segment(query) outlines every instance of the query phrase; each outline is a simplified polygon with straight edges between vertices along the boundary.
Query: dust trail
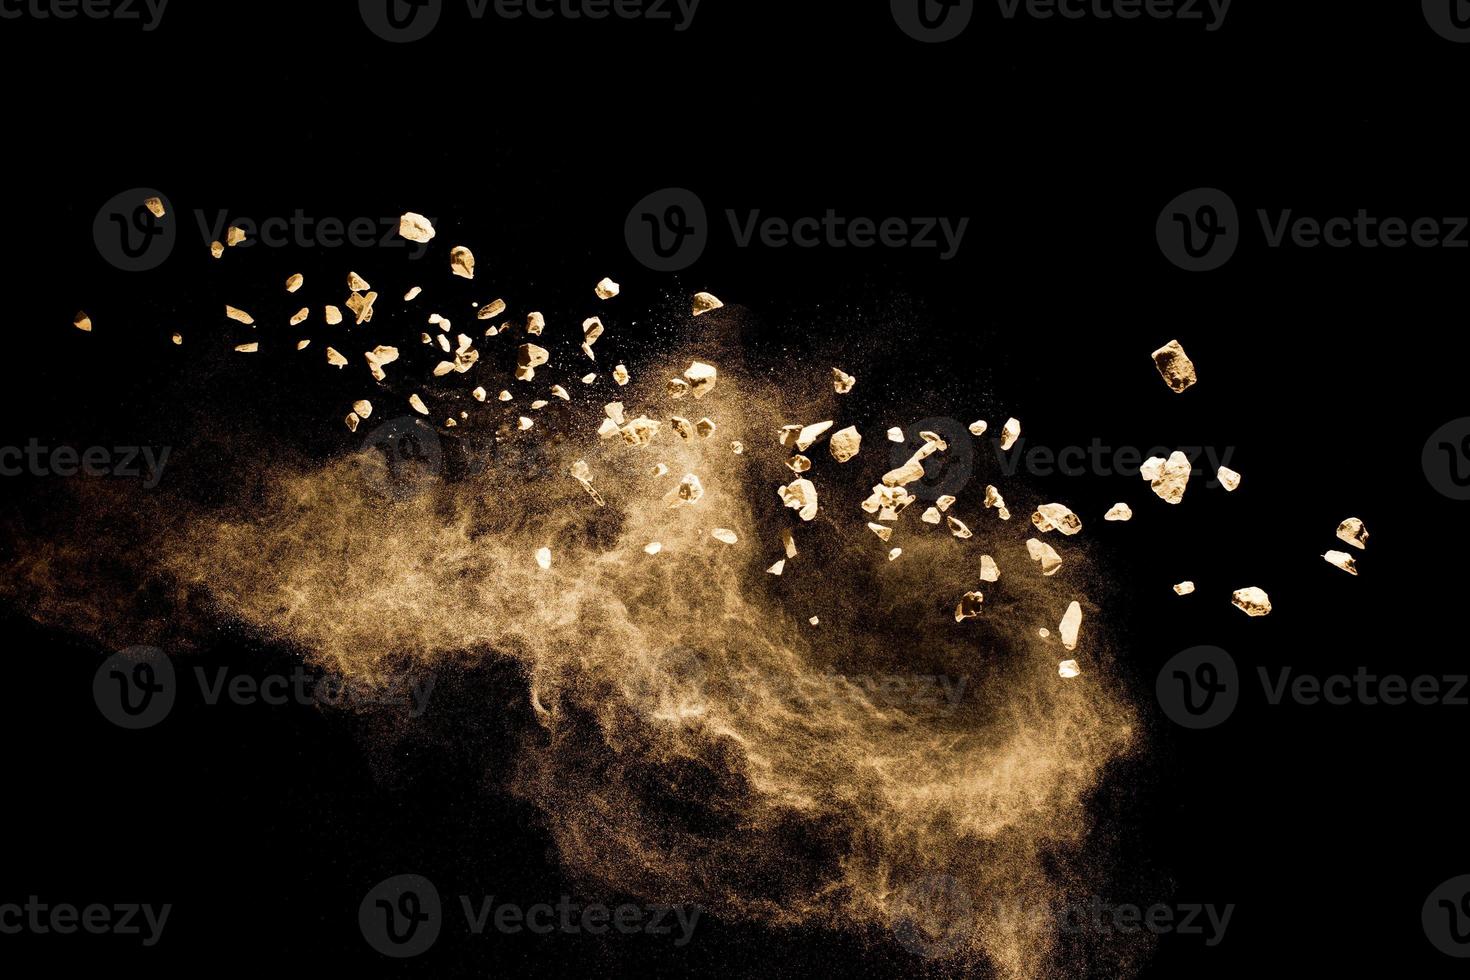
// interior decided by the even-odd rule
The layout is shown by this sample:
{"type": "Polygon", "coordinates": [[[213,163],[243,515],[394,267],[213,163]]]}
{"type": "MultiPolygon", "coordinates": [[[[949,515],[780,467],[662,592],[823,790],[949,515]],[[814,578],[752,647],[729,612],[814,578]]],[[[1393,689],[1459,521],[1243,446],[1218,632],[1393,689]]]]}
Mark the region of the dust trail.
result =
{"type": "Polygon", "coordinates": [[[89,499],[77,521],[44,539],[22,535],[6,593],[40,618],[102,636],[122,631],[202,607],[300,650],[319,665],[362,680],[409,666],[446,666],[507,657],[520,666],[538,725],[524,734],[512,790],[538,806],[569,873],[656,901],[701,903],[719,916],[777,926],[816,924],[864,936],[893,935],[924,957],[1017,979],[1065,972],[1058,939],[1005,913],[1060,901],[1092,863],[1087,802],[1109,765],[1134,747],[1134,710],[1111,676],[1106,634],[1087,595],[1094,564],[1076,539],[1056,543],[1068,561],[1056,578],[1043,578],[1025,553],[1030,507],[1023,486],[1004,487],[1018,518],[1005,524],[981,507],[983,452],[954,509],[977,533],[963,542],[906,514],[894,541],[905,553],[891,563],[856,505],[890,465],[881,428],[865,425],[863,453],[843,467],[815,448],[812,477],[824,497],[819,519],[804,525],[774,492],[791,477],[773,433],[782,424],[843,417],[828,387],[782,384],[709,336],[663,363],[642,365],[621,397],[630,414],[709,413],[721,427],[712,439],[682,441],[667,430],[646,450],[596,438],[597,404],[552,406],[529,434],[503,431],[482,473],[428,483],[415,493],[382,494],[394,477],[371,452],[320,463],[276,459],[260,464],[258,495],[225,508],[166,498],[169,522],[130,524],[131,552],[97,547],[127,504],[89,499]],[[859,681],[833,682],[834,675],[964,678],[960,698],[883,698],[859,681]],[[699,405],[667,403],[661,381],[696,356],[720,366],[719,387],[699,405]],[[1059,679],[1056,622],[1074,597],[1087,607],[1080,679],[1059,679]],[[956,625],[951,611],[959,594],[978,587],[979,554],[992,554],[1002,569],[979,619],[956,625]],[[671,510],[662,498],[684,472],[698,473],[707,491],[698,505],[671,510]],[[790,526],[801,550],[781,578],[765,574],[790,526]],[[585,458],[608,504],[600,509],[566,471],[585,458]],[[938,881],[961,906],[958,917],[929,908],[938,881]],[[738,531],[734,547],[709,536],[716,526],[738,531]],[[543,546],[554,554],[548,571],[532,557],[543,546]],[[156,582],[140,604],[137,582],[156,582]]]}

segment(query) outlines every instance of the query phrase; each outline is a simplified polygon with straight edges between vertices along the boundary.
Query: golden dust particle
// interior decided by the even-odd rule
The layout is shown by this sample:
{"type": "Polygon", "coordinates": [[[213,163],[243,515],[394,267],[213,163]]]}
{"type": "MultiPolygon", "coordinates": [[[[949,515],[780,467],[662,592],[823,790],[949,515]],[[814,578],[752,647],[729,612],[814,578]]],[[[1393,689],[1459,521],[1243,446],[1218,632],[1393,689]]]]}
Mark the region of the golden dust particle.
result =
{"type": "Polygon", "coordinates": [[[706,363],[695,361],[685,371],[682,377],[688,382],[690,394],[696,399],[701,399],[715,387],[718,375],[716,368],[706,363]]]}
{"type": "Polygon", "coordinates": [[[183,337],[181,333],[175,331],[172,335],[172,342],[176,345],[182,345],[183,341],[183,337]]]}
{"type": "Polygon", "coordinates": [[[626,365],[619,364],[614,367],[612,374],[615,383],[619,386],[626,386],[630,380],[630,375],[626,365]]]}
{"type": "Polygon", "coordinates": [[[76,329],[90,333],[93,329],[93,323],[89,315],[83,311],[79,311],[74,317],[73,324],[76,329]]]}
{"type": "Polygon", "coordinates": [[[1268,594],[1263,590],[1257,587],[1247,587],[1234,592],[1232,597],[1234,605],[1251,617],[1262,617],[1267,615],[1273,610],[1268,594]]]}
{"type": "Polygon", "coordinates": [[[888,559],[890,562],[895,560],[902,555],[904,549],[896,547],[889,550],[888,559]]]}
{"type": "Polygon", "coordinates": [[[412,409],[422,415],[426,416],[429,414],[426,406],[419,395],[416,393],[410,396],[409,400],[409,404],[412,409]]]}
{"type": "Polygon", "coordinates": [[[1187,456],[1182,451],[1174,451],[1166,461],[1159,457],[1152,457],[1144,463],[1139,472],[1149,482],[1155,494],[1168,503],[1176,505],[1182,501],[1191,473],[1192,466],[1187,456]]]}
{"type": "Polygon", "coordinates": [[[354,402],[353,407],[353,411],[363,419],[371,418],[373,407],[370,401],[363,399],[354,402]]]}
{"type": "Polygon", "coordinates": [[[621,286],[609,278],[604,277],[595,287],[595,292],[598,298],[602,300],[609,300],[619,295],[621,286]]]}
{"type": "Polygon", "coordinates": [[[295,326],[305,321],[310,316],[309,308],[303,307],[295,314],[290,318],[290,325],[295,326]]]}
{"type": "Polygon", "coordinates": [[[1046,639],[1051,636],[1051,631],[1047,628],[1043,627],[1038,630],[1038,636],[1041,638],[1046,639]]]}
{"type": "Polygon", "coordinates": [[[518,380],[527,381],[533,380],[535,375],[535,369],[548,363],[549,359],[549,352],[543,348],[533,344],[522,344],[518,349],[516,376],[518,380]]]}
{"type": "Polygon", "coordinates": [[[144,202],[145,206],[156,218],[164,218],[166,213],[164,202],[158,197],[150,197],[144,202]]]}
{"type": "Polygon", "coordinates": [[[344,421],[349,431],[356,432],[360,422],[360,418],[358,414],[354,412],[349,412],[344,421]]]}
{"type": "Polygon", "coordinates": [[[355,314],[357,326],[371,321],[374,312],[373,308],[379,293],[370,291],[365,296],[355,292],[350,295],[346,303],[350,311],[355,314]]]}
{"type": "Polygon", "coordinates": [[[981,580],[987,582],[996,582],[1000,576],[1000,571],[997,564],[991,556],[987,554],[981,556],[980,562],[981,566],[980,575],[981,580]]]}
{"type": "Polygon", "coordinates": [[[253,353],[258,352],[259,348],[258,342],[251,342],[235,346],[235,351],[243,353],[253,353]]]}
{"type": "Polygon", "coordinates": [[[405,302],[409,302],[417,298],[422,292],[422,288],[419,286],[413,286],[405,293],[403,299],[405,302]]]}
{"type": "Polygon", "coordinates": [[[362,277],[354,271],[349,271],[347,279],[347,288],[352,292],[367,292],[372,289],[371,285],[362,277]]]}
{"type": "Polygon", "coordinates": [[[518,422],[518,428],[522,431],[529,431],[534,425],[534,420],[525,416],[520,416],[518,422]]]}
{"type": "Polygon", "coordinates": [[[1133,513],[1130,506],[1122,501],[1112,506],[1104,516],[1105,520],[1111,522],[1125,522],[1131,520],[1133,513]]]}
{"type": "MultiPolygon", "coordinates": [[[[679,484],[665,496],[664,500],[672,508],[696,504],[703,497],[704,489],[702,484],[697,475],[690,473],[684,475],[679,484]]],[[[639,420],[634,420],[630,427],[637,424],[639,420]]]]}
{"type": "Polygon", "coordinates": [[[246,240],[246,233],[241,229],[234,226],[228,227],[225,241],[228,246],[233,247],[238,245],[246,240]]]}
{"type": "Polygon", "coordinates": [[[949,528],[954,537],[963,540],[973,538],[973,533],[965,523],[951,515],[946,517],[949,528]]]}
{"type": "Polygon", "coordinates": [[[474,280],[475,264],[475,259],[471,250],[463,246],[455,246],[451,251],[451,270],[454,275],[470,280],[474,280]]]}
{"type": "Polygon", "coordinates": [[[1217,470],[1217,478],[1221,485],[1228,492],[1233,491],[1238,488],[1241,482],[1241,475],[1237,472],[1225,466],[1220,466],[1217,470]]]}
{"type": "Polygon", "coordinates": [[[226,304],[226,316],[231,319],[247,325],[254,325],[254,318],[249,314],[242,310],[226,304]]]}
{"type": "Polygon", "coordinates": [[[497,396],[498,400],[502,402],[508,402],[513,400],[513,397],[510,392],[506,390],[502,390],[497,396]]]}
{"type": "Polygon", "coordinates": [[[995,486],[988,484],[985,491],[984,506],[988,509],[995,509],[1000,519],[1007,522],[1011,516],[1004,499],[995,486]]]}
{"type": "Polygon", "coordinates": [[[787,507],[798,510],[800,518],[804,521],[811,521],[816,515],[818,508],[818,495],[815,485],[805,478],[799,478],[788,485],[778,488],[778,494],[787,507]]]}
{"type": "Polygon", "coordinates": [[[485,402],[487,397],[486,389],[482,387],[476,387],[471,393],[475,400],[481,402],[485,402]]]}
{"type": "Polygon", "coordinates": [[[732,452],[737,455],[743,455],[744,451],[744,447],[743,443],[737,440],[730,443],[730,447],[732,452]]]}
{"type": "Polygon", "coordinates": [[[855,426],[850,426],[833,434],[829,441],[829,450],[833,458],[839,463],[846,463],[858,455],[861,447],[861,435],[855,426]]]}
{"type": "Polygon", "coordinates": [[[348,360],[332,347],[328,347],[326,353],[327,363],[340,369],[344,367],[348,364],[348,360]]]}
{"type": "Polygon", "coordinates": [[[580,379],[583,384],[594,384],[597,378],[596,373],[590,373],[585,375],[580,379]]]}
{"type": "Polygon", "coordinates": [[[1176,339],[1153,352],[1152,357],[1158,371],[1169,388],[1176,393],[1182,393],[1197,382],[1195,366],[1176,339]]]}
{"type": "Polygon", "coordinates": [[[297,342],[296,348],[298,351],[306,349],[310,345],[311,341],[310,339],[303,339],[297,342]]]}
{"type": "Polygon", "coordinates": [[[1077,661],[1073,660],[1065,660],[1060,663],[1059,668],[1059,676],[1066,679],[1074,678],[1080,675],[1080,670],[1077,661]]]}
{"type": "Polygon", "coordinates": [[[977,420],[969,425],[968,429],[971,434],[978,437],[983,436],[988,429],[988,423],[983,420],[977,420]]]}
{"type": "Polygon", "coordinates": [[[1040,564],[1041,573],[1045,576],[1051,576],[1062,566],[1062,560],[1059,555],[1051,546],[1031,537],[1026,543],[1029,557],[1040,564]]]}
{"type": "Polygon", "coordinates": [[[304,284],[304,276],[300,273],[289,276],[286,282],[286,291],[293,294],[300,290],[304,284]]]}
{"type": "Polygon", "coordinates": [[[544,547],[539,549],[535,553],[535,559],[538,566],[543,570],[550,570],[552,563],[552,554],[549,548],[544,547]]]}
{"type": "Polygon", "coordinates": [[[812,616],[808,621],[810,625],[814,627],[820,625],[820,618],[816,616],[812,616]]]}
{"type": "Polygon", "coordinates": [[[1059,632],[1064,648],[1069,651],[1075,650],[1078,642],[1080,627],[1082,620],[1082,613],[1080,604],[1074,601],[1069,604],[1059,626],[1059,632]]]}
{"type": "Polygon", "coordinates": [[[856,384],[856,378],[843,372],[840,368],[833,367],[832,374],[833,385],[835,393],[840,395],[849,393],[856,384]]]}
{"type": "Polygon", "coordinates": [[[507,307],[503,299],[497,298],[480,308],[477,312],[477,319],[482,321],[492,319],[504,313],[507,307]]]}
{"type": "Polygon", "coordinates": [[[941,512],[947,512],[950,507],[958,501],[955,496],[946,494],[938,497],[935,501],[935,507],[941,512]]]}
{"type": "Polygon", "coordinates": [[[1073,536],[1082,530],[1082,520],[1072,511],[1061,503],[1047,503],[1039,506],[1031,518],[1034,526],[1043,533],[1058,529],[1064,536],[1073,536]]]}
{"type": "Polygon", "coordinates": [[[339,308],[333,305],[327,305],[324,310],[325,322],[329,325],[337,325],[343,322],[343,316],[339,308]]]}
{"type": "Polygon", "coordinates": [[[735,545],[738,541],[738,536],[733,530],[722,528],[716,528],[711,533],[716,540],[728,545],[735,545]]]}
{"type": "Polygon", "coordinates": [[[1362,520],[1355,517],[1350,517],[1342,522],[1337,528],[1336,535],[1339,539],[1352,546],[1361,550],[1365,550],[1369,534],[1362,520]]]}
{"type": "Polygon", "coordinates": [[[965,592],[957,604],[955,612],[955,621],[960,622],[977,617],[981,614],[985,595],[979,591],[965,592]]]}
{"type": "Polygon", "coordinates": [[[1181,596],[1192,594],[1197,590],[1194,582],[1186,580],[1178,583],[1172,587],[1174,592],[1181,596]]]}
{"type": "Polygon", "coordinates": [[[799,454],[793,456],[786,461],[785,465],[795,473],[803,473],[809,471],[811,467],[811,461],[808,457],[799,454]]]}
{"type": "Polygon", "coordinates": [[[647,555],[658,555],[663,549],[661,542],[654,541],[645,546],[643,550],[647,555]]]}
{"type": "Polygon", "coordinates": [[[789,529],[783,529],[781,535],[786,556],[789,559],[794,559],[798,554],[793,532],[789,529]]]}
{"type": "Polygon", "coordinates": [[[220,259],[224,255],[225,247],[220,241],[216,240],[210,243],[210,252],[213,258],[220,259]]]}
{"type": "Polygon", "coordinates": [[[1327,562],[1352,575],[1357,576],[1358,572],[1355,559],[1350,555],[1342,551],[1331,550],[1322,555],[1327,562]]]}
{"type": "Polygon", "coordinates": [[[866,526],[881,540],[886,542],[891,539],[893,532],[893,528],[882,524],[870,522],[866,526]]]}
{"type": "Polygon", "coordinates": [[[399,235],[404,239],[421,244],[429,243],[437,234],[429,219],[420,214],[409,211],[400,216],[399,235]]]}
{"type": "Polygon", "coordinates": [[[527,316],[527,333],[534,336],[540,336],[544,330],[545,324],[545,320],[543,314],[539,312],[530,312],[527,316]]]}
{"type": "Polygon", "coordinates": [[[887,437],[890,442],[901,443],[905,441],[905,437],[901,428],[893,427],[887,430],[887,437]]]}
{"type": "Polygon", "coordinates": [[[1021,429],[1021,423],[1013,417],[1007,420],[1003,427],[1000,442],[1000,449],[1005,450],[1010,449],[1020,437],[1021,429]]]}
{"type": "Polygon", "coordinates": [[[780,559],[766,569],[767,573],[778,577],[783,575],[786,559],[780,559]]]}
{"type": "Polygon", "coordinates": [[[941,521],[942,517],[940,512],[936,507],[930,506],[921,516],[921,522],[937,526],[941,521]]]}
{"type": "Polygon", "coordinates": [[[696,317],[723,307],[723,302],[713,294],[706,292],[698,292],[692,298],[692,315],[696,317]]]}

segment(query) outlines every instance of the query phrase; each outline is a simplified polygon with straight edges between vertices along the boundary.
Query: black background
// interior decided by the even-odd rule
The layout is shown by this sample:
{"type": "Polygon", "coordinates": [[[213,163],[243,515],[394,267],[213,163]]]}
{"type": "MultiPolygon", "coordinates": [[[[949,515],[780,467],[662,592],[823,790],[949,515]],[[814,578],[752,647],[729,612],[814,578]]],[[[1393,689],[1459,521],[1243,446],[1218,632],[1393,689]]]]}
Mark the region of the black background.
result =
{"type": "MultiPolygon", "coordinates": [[[[363,29],[354,3],[176,3],[155,34],[121,24],[0,22],[10,187],[3,241],[7,299],[5,440],[164,443],[214,405],[221,424],[272,428],[307,450],[325,451],[341,432],[304,379],[262,384],[258,367],[171,346],[169,332],[218,333],[221,282],[192,226],[163,270],[134,276],[111,271],[91,243],[92,216],[111,195],[138,185],[163,189],[178,211],[355,216],[419,210],[475,235],[483,272],[523,294],[568,295],[609,274],[632,296],[708,288],[758,314],[750,342],[802,346],[792,329],[894,347],[884,384],[930,388],[957,411],[997,420],[1014,413],[1053,443],[1234,446],[1242,490],[1187,499],[1177,513],[1140,505],[1132,525],[1095,527],[1128,575],[1110,586],[1127,612],[1127,665],[1146,715],[1148,746],[1098,804],[1126,815],[1140,878],[1167,878],[1174,901],[1237,905],[1224,944],[1166,936],[1144,976],[1237,976],[1247,969],[1447,976],[1462,968],[1425,941],[1418,913],[1432,887],[1470,869],[1458,809],[1463,707],[1265,706],[1253,670],[1461,673],[1463,506],[1434,493],[1419,465],[1425,438],[1462,408],[1464,250],[1268,249],[1253,220],[1256,208],[1408,217],[1466,215],[1459,93],[1470,51],[1434,35],[1416,5],[1235,3],[1221,31],[1176,22],[1005,22],[986,4],[961,40],[925,47],[899,33],[886,6],[704,2],[690,32],[641,23],[458,23],[413,46],[387,46],[363,29]],[[735,249],[721,232],[695,268],[672,277],[640,272],[621,241],[623,217],[640,196],[664,186],[691,187],[713,210],[971,217],[963,251],[950,263],[925,252],[735,249]],[[1176,651],[1204,642],[1227,648],[1251,679],[1243,706],[1222,728],[1194,734],[1172,727],[1150,700],[1157,668],[1176,651]],[[1201,185],[1226,189],[1250,227],[1236,256],[1217,272],[1189,275],[1166,262],[1154,238],[1154,217],[1175,194],[1201,185]],[[1181,338],[1206,380],[1182,398],[1160,385],[1146,354],[1173,336],[1181,338]],[[1362,516],[1374,536],[1353,580],[1318,559],[1345,516],[1362,516]],[[1266,587],[1278,607],[1266,620],[1246,620],[1219,597],[1247,583],[1266,587]],[[98,321],[91,337],[67,326],[79,306],[98,321]],[[1187,601],[1167,589],[1183,577],[1202,585],[1187,601]],[[208,384],[179,379],[207,362],[208,384]]],[[[570,937],[444,938],[429,957],[394,965],[366,948],[356,927],[357,900],[378,879],[413,869],[441,888],[534,903],[569,889],[525,807],[485,793],[507,762],[495,754],[496,710],[479,713],[447,757],[440,737],[404,738],[375,759],[346,723],[303,709],[180,707],[160,729],[123,734],[99,717],[87,691],[102,650],[37,625],[7,609],[6,842],[0,900],[173,902],[174,914],[160,947],[142,951],[118,937],[0,937],[0,961],[95,962],[174,975],[224,964],[458,976],[633,969],[676,975],[900,974],[926,969],[899,948],[819,932],[777,933],[707,920],[684,951],[650,940],[608,946],[570,937]]],[[[256,676],[290,667],[290,654],[226,632],[201,657],[256,676]]],[[[489,669],[448,695],[524,711],[514,681],[489,669]]],[[[10,517],[46,511],[47,480],[6,479],[10,517]]],[[[1092,478],[1056,481],[1057,491],[1106,507],[1117,485],[1092,478]]],[[[295,260],[255,252],[248,259],[269,280],[295,260]]]]}

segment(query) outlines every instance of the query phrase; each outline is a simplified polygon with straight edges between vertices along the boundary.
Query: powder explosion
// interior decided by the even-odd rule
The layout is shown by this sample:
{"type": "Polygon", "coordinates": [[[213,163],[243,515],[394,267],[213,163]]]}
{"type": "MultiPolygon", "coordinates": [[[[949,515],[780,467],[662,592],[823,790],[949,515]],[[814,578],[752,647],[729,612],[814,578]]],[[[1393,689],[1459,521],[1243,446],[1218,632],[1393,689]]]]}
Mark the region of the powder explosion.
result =
{"type": "MultiPolygon", "coordinates": [[[[844,434],[843,395],[861,380],[823,365],[773,375],[759,353],[740,345],[741,311],[700,293],[696,337],[615,372],[617,387],[584,378],[598,336],[531,315],[487,329],[485,358],[441,316],[418,346],[440,362],[421,386],[398,387],[416,365],[383,344],[366,353],[370,374],[347,422],[366,425],[392,401],[446,417],[435,438],[493,431],[470,472],[437,479],[371,447],[326,461],[254,459],[251,492],[207,505],[182,493],[143,505],[113,489],[85,493],[74,521],[45,540],[23,536],[7,590],[37,618],[101,637],[171,638],[202,618],[247,626],[321,667],[365,683],[410,669],[467,670],[494,659],[518,665],[534,720],[521,735],[511,791],[538,806],[568,874],[660,903],[697,903],[726,920],[835,929],[866,943],[885,936],[949,969],[1025,979],[1072,972],[1078,953],[1005,911],[1054,905],[1084,888],[1095,863],[1087,802],[1111,763],[1135,748],[1135,710],[1113,677],[1105,627],[1090,592],[1095,560],[1073,535],[1082,523],[1068,508],[1029,501],[1024,485],[986,488],[986,475],[967,473],[954,502],[926,494],[926,477],[968,433],[901,433],[909,463],[894,466],[882,427],[861,426],[861,447],[844,434]],[[874,675],[959,679],[958,694],[893,701],[860,681],[874,675]],[[132,514],[132,541],[100,547],[119,511],[132,514]],[[1032,522],[1010,520],[1002,495],[1038,511],[1032,522]],[[146,506],[168,520],[137,523],[146,506]],[[703,495],[679,492],[693,474],[703,495]],[[835,422],[808,440],[814,419],[835,422]]],[[[347,306],[361,324],[371,320],[376,296],[354,272],[347,306]]],[[[473,279],[473,256],[458,246],[449,260],[459,278],[473,279]]],[[[389,453],[421,425],[394,418],[389,453]]],[[[404,236],[434,237],[425,220],[408,215],[404,236]]],[[[599,303],[618,295],[607,280],[596,288],[599,303]]]]}

